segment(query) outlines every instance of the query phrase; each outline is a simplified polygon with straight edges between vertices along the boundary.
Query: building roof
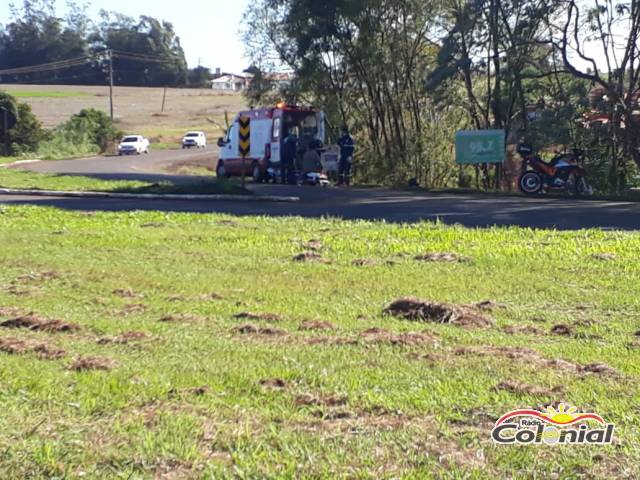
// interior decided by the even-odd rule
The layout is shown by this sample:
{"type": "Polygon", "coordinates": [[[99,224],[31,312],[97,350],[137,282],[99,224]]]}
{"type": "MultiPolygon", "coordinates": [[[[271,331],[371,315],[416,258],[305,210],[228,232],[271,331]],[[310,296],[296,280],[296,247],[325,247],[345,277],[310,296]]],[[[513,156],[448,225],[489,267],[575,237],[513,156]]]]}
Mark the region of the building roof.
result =
{"type": "Polygon", "coordinates": [[[246,80],[247,77],[241,75],[233,74],[228,74],[226,73],[212,80],[212,82],[217,82],[221,83],[236,80],[234,79],[242,80],[246,80]]]}

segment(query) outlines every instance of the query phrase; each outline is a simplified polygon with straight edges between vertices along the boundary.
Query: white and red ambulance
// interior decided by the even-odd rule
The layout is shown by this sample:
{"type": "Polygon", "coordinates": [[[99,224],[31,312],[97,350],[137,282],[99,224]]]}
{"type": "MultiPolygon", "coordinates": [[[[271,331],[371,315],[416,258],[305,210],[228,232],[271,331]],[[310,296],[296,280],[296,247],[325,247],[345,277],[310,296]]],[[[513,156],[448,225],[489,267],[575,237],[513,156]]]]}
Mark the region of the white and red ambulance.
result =
{"type": "Polygon", "coordinates": [[[251,176],[255,182],[260,182],[268,178],[278,178],[281,164],[281,153],[284,140],[291,130],[296,132],[301,142],[320,141],[323,145],[325,141],[325,120],[324,113],[312,107],[292,106],[281,103],[272,108],[256,109],[240,112],[236,117],[226,133],[225,137],[218,139],[218,145],[220,149],[219,158],[216,170],[218,178],[227,178],[233,176],[251,176]],[[241,117],[248,117],[250,121],[250,154],[244,158],[244,172],[243,169],[243,159],[240,153],[240,128],[239,121],[241,117]]]}

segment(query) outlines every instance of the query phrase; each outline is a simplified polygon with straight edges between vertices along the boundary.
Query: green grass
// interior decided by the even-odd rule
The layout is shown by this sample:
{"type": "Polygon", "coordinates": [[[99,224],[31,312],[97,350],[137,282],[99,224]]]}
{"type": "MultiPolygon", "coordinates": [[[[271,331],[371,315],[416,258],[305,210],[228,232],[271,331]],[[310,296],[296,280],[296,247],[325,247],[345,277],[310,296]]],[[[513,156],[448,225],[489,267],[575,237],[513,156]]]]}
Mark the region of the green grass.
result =
{"type": "Polygon", "coordinates": [[[80,332],[55,334],[0,328],[0,336],[45,343],[67,351],[59,360],[41,360],[34,352],[18,356],[0,352],[0,478],[355,478],[637,478],[640,473],[638,381],[640,374],[639,350],[630,347],[640,326],[640,235],[607,231],[555,232],[513,228],[469,229],[425,223],[416,225],[190,214],[75,212],[33,207],[4,207],[0,216],[0,306],[27,312],[82,325],[80,332]],[[561,399],[597,413],[617,425],[617,445],[609,447],[495,447],[488,437],[493,422],[506,411],[561,399]],[[497,325],[482,329],[412,322],[381,315],[389,301],[408,295],[461,305],[488,299],[505,305],[491,313],[497,325]],[[603,361],[619,372],[619,376],[581,375],[567,368],[542,368],[534,362],[489,355],[455,354],[459,346],[529,347],[542,357],[584,364],[603,361]],[[361,342],[354,345],[322,345],[308,341],[319,336],[353,338],[373,326],[397,333],[427,330],[438,342],[415,345],[361,342]],[[259,326],[286,329],[286,336],[240,335],[231,330],[246,321],[233,318],[240,311],[281,314],[281,322],[254,321],[259,326]],[[67,368],[77,357],[100,356],[118,362],[112,370],[75,372],[67,368]],[[545,388],[562,386],[564,394],[518,394],[494,388],[507,379],[545,388]],[[311,238],[321,241],[321,256],[332,263],[296,263],[291,260],[311,238]],[[428,252],[454,252],[471,258],[467,263],[430,263],[414,261],[413,256],[428,252]],[[131,331],[145,332],[150,338],[128,344],[101,343],[97,340],[131,331]],[[305,405],[295,399],[305,396],[343,395],[344,405],[305,405]],[[303,331],[298,327],[306,319],[332,321],[335,331],[303,331]],[[535,326],[548,334],[506,334],[503,326],[535,326]],[[548,333],[556,324],[568,324],[576,334],[564,337],[548,333]],[[285,388],[265,388],[260,380],[283,379],[285,388]],[[164,315],[192,315],[184,321],[161,322],[164,315]],[[353,266],[352,261],[365,258],[378,263],[370,266],[353,266]],[[596,260],[594,254],[613,253],[609,260],[596,260]],[[206,385],[201,395],[188,390],[206,385]]]}
{"type": "MultiPolygon", "coordinates": [[[[192,124],[188,126],[162,123],[168,119],[161,117],[148,124],[135,129],[135,133],[140,134],[150,139],[152,148],[163,149],[167,149],[180,148],[182,136],[189,131],[201,131],[205,132],[209,144],[214,144],[218,138],[224,136],[224,130],[225,120],[223,115],[208,115],[206,118],[192,117],[192,124]]],[[[231,118],[234,113],[230,113],[231,118]]]]}
{"type": "Polygon", "coordinates": [[[88,97],[92,96],[91,94],[82,92],[66,91],[31,91],[27,90],[25,91],[11,91],[10,93],[13,97],[20,98],[63,98],[84,97],[88,97]]]}
{"type": "Polygon", "coordinates": [[[133,193],[196,194],[249,194],[250,192],[233,183],[227,181],[219,182],[214,178],[207,180],[198,179],[188,183],[175,184],[169,181],[157,183],[125,180],[106,180],[85,176],[42,173],[6,168],[0,168],[0,188],[69,191],[87,191],[133,193]]]}
{"type": "Polygon", "coordinates": [[[177,150],[181,148],[179,143],[169,142],[155,142],[150,145],[150,148],[154,150],[177,150]]]}

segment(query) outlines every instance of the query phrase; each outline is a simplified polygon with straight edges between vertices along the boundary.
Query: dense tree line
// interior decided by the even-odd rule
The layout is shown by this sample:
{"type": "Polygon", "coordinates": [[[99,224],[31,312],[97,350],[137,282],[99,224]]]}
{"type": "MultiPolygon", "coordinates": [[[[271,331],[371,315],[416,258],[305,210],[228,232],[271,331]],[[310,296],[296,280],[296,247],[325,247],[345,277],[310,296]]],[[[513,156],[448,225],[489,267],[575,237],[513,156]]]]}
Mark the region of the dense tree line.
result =
{"type": "Polygon", "coordinates": [[[87,17],[86,8],[70,2],[67,15],[63,18],[56,14],[55,0],[24,0],[21,7],[11,6],[12,19],[0,32],[0,70],[31,66],[84,58],[69,68],[57,68],[46,71],[4,75],[0,77],[3,83],[105,84],[107,77],[107,63],[110,59],[103,53],[109,50],[124,52],[119,56],[114,56],[114,81],[120,85],[145,86],[185,86],[189,79],[202,81],[202,76],[188,72],[183,49],[171,23],[148,16],[141,16],[136,19],[115,12],[101,11],[97,21],[87,17]]]}
{"type": "MultiPolygon", "coordinates": [[[[623,190],[640,164],[640,109],[638,105],[640,68],[640,0],[442,0],[259,0],[248,7],[245,39],[255,72],[264,72],[284,64],[296,73],[296,80],[290,88],[276,94],[289,100],[323,105],[334,128],[347,122],[359,137],[358,171],[369,180],[404,182],[414,177],[428,187],[472,183],[474,174],[491,175],[492,184],[499,187],[504,171],[462,172],[453,165],[453,136],[457,129],[505,128],[509,144],[525,138],[537,147],[567,148],[578,143],[589,148],[602,189],[623,190]],[[598,108],[589,101],[589,93],[598,86],[604,92],[598,108]],[[595,127],[589,120],[595,109],[608,120],[595,127]]],[[[271,100],[273,93],[265,84],[249,90],[252,103],[271,100]]]]}

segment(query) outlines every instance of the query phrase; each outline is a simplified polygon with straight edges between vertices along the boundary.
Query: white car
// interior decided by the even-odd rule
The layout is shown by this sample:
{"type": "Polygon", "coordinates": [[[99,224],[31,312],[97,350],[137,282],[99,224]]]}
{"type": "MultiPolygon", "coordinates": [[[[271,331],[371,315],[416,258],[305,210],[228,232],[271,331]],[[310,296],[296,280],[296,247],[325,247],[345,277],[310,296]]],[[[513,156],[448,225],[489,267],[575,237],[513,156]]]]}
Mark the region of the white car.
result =
{"type": "Polygon", "coordinates": [[[194,147],[199,148],[206,148],[207,143],[206,138],[204,132],[198,131],[193,131],[185,134],[182,140],[182,148],[190,148],[194,147]]]}
{"type": "Polygon", "coordinates": [[[124,137],[123,137],[121,141],[118,146],[118,155],[124,155],[135,154],[139,155],[143,153],[149,153],[149,140],[144,137],[140,135],[129,135],[124,137]]]}

